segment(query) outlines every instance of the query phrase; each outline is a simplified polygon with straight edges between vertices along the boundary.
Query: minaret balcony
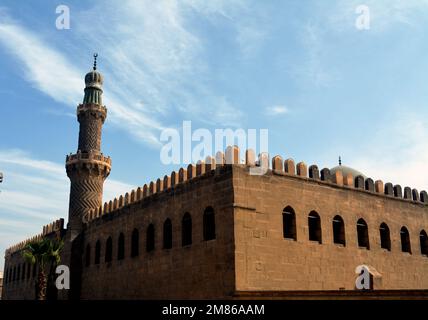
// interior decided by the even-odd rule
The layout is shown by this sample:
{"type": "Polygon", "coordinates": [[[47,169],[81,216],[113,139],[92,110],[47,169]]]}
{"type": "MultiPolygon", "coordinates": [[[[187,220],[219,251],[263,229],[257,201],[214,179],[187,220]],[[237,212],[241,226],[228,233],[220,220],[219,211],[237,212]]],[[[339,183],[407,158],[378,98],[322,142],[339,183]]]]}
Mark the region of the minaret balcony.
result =
{"type": "Polygon", "coordinates": [[[97,113],[98,114],[104,119],[106,118],[107,112],[107,108],[104,106],[92,103],[87,103],[83,104],[79,104],[76,111],[77,117],[80,114],[87,112],[97,113]]]}
{"type": "Polygon", "coordinates": [[[106,167],[110,170],[111,168],[111,158],[105,156],[101,153],[93,151],[87,152],[81,152],[79,151],[75,154],[71,154],[66,156],[66,166],[67,166],[79,163],[86,163],[97,164],[102,165],[106,167]]]}

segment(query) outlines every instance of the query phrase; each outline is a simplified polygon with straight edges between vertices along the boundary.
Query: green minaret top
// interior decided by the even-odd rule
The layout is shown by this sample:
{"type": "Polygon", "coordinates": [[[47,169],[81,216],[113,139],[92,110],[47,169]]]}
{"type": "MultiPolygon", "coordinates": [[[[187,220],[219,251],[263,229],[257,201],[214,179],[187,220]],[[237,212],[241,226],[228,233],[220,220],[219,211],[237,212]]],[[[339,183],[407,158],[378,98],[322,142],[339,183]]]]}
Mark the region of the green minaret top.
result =
{"type": "Polygon", "coordinates": [[[102,95],[103,91],[102,88],[103,82],[103,78],[102,74],[97,71],[97,60],[98,54],[94,54],[94,61],[93,70],[86,74],[85,79],[85,93],[83,101],[83,104],[93,104],[102,105],[102,95]]]}

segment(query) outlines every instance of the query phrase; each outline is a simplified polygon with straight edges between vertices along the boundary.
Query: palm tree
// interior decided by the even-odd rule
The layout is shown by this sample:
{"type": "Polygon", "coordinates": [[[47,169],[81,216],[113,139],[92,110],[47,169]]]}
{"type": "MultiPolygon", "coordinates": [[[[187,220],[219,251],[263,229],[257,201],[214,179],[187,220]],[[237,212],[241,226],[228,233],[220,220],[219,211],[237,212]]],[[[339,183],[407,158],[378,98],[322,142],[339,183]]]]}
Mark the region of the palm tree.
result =
{"type": "Polygon", "coordinates": [[[52,240],[44,237],[44,239],[37,241],[29,243],[26,245],[22,253],[24,259],[32,265],[37,265],[39,270],[38,275],[36,282],[36,296],[37,300],[46,300],[46,295],[47,283],[48,277],[45,270],[50,263],[49,274],[51,274],[54,267],[56,265],[60,262],[60,253],[63,247],[63,241],[60,239],[52,240]]]}

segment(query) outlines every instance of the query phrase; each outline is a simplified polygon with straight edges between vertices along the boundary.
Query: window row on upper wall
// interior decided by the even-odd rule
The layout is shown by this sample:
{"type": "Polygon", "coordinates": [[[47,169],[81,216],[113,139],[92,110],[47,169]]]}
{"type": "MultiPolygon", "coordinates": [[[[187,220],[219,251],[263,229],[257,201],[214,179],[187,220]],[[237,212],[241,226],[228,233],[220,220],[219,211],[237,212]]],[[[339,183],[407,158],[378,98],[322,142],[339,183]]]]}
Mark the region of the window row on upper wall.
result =
{"type": "Polygon", "coordinates": [[[17,264],[6,268],[4,276],[4,284],[17,281],[23,281],[33,279],[35,279],[37,274],[37,269],[36,264],[24,263],[19,263],[17,264]]]}
{"type": "MultiPolygon", "coordinates": [[[[296,221],[296,215],[294,209],[288,205],[283,211],[283,238],[297,240],[296,221]]],[[[311,211],[308,216],[309,240],[322,243],[322,236],[321,219],[319,215],[316,211],[311,211]]],[[[340,215],[336,215],[332,220],[333,243],[346,246],[345,228],[344,221],[340,215]]],[[[361,218],[356,222],[357,240],[358,246],[362,248],[370,249],[369,234],[368,226],[365,220],[361,218]]],[[[380,224],[378,231],[380,239],[381,248],[386,250],[391,251],[391,240],[390,231],[388,225],[384,222],[380,224]]],[[[412,253],[410,237],[408,229],[403,225],[400,231],[401,252],[405,252],[412,253]]],[[[420,253],[423,255],[428,256],[428,238],[425,230],[421,230],[419,234],[420,253]]]]}
{"type": "MultiPolygon", "coordinates": [[[[203,240],[206,241],[216,239],[215,216],[214,209],[211,207],[207,207],[204,212],[203,217],[203,240]]],[[[187,211],[183,216],[181,222],[181,245],[184,247],[192,244],[192,217],[187,211]]],[[[162,233],[163,237],[162,246],[163,249],[171,249],[173,246],[173,227],[171,219],[167,218],[163,224],[162,233]]],[[[128,237],[130,245],[128,254],[132,258],[139,256],[140,252],[140,232],[136,227],[128,237]]],[[[151,252],[155,250],[155,225],[151,222],[146,229],[146,252],[151,252]]],[[[117,260],[122,260],[126,258],[126,238],[124,233],[120,231],[117,242],[117,260]]],[[[110,235],[105,242],[104,255],[104,262],[109,263],[113,260],[113,239],[110,235]]],[[[95,244],[94,260],[93,263],[97,265],[100,264],[102,245],[101,240],[97,240],[95,244]]],[[[85,264],[87,267],[92,263],[91,258],[91,246],[88,242],[85,249],[85,264]]]]}

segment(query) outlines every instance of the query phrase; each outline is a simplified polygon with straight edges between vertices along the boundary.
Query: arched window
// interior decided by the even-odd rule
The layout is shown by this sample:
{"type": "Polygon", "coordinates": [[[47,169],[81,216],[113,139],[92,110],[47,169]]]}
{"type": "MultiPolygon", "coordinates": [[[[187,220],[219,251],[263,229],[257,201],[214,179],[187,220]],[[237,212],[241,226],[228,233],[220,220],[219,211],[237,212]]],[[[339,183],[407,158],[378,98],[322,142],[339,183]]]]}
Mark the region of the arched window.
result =
{"type": "Polygon", "coordinates": [[[163,225],[163,248],[166,249],[171,249],[172,247],[172,224],[170,218],[166,219],[163,225]]]}
{"type": "Polygon", "coordinates": [[[137,257],[139,254],[139,231],[136,229],[134,229],[131,236],[131,257],[137,257]]]}
{"type": "Polygon", "coordinates": [[[309,214],[308,218],[309,238],[310,241],[316,241],[320,243],[321,245],[322,241],[321,221],[317,212],[313,211],[309,214]]]}
{"type": "Polygon", "coordinates": [[[91,254],[90,249],[90,244],[87,244],[85,252],[85,266],[88,267],[90,266],[90,255],[91,257],[90,252],[91,254]]]}
{"type": "Polygon", "coordinates": [[[391,247],[390,232],[389,228],[386,223],[382,223],[380,226],[379,231],[380,231],[381,247],[383,249],[387,249],[385,250],[391,251],[391,247]]]}
{"type": "Polygon", "coordinates": [[[370,248],[369,243],[368,228],[367,224],[364,219],[360,218],[357,222],[357,229],[358,245],[359,247],[368,249],[370,248]]]}
{"type": "Polygon", "coordinates": [[[341,216],[337,215],[333,218],[332,224],[333,228],[333,239],[335,244],[339,244],[344,246],[346,245],[345,232],[344,222],[341,216]]]}
{"type": "Polygon", "coordinates": [[[288,206],[283,210],[283,237],[289,239],[297,240],[296,229],[296,220],[295,213],[292,207],[288,206]]]}
{"type": "Polygon", "coordinates": [[[215,221],[215,216],[214,209],[211,207],[207,207],[204,212],[203,219],[203,237],[205,241],[211,240],[216,238],[215,221]]]}
{"type": "Polygon", "coordinates": [[[150,224],[147,229],[146,247],[146,251],[149,252],[154,250],[155,248],[155,232],[154,225],[152,224],[150,224]]]}
{"type": "Polygon", "coordinates": [[[192,220],[191,215],[187,212],[183,215],[182,222],[182,246],[192,245],[192,220]]]}
{"type": "Polygon", "coordinates": [[[105,256],[105,261],[106,263],[110,263],[112,260],[112,238],[111,236],[107,239],[106,243],[105,256]]]}
{"type": "Polygon", "coordinates": [[[101,246],[100,240],[99,239],[96,243],[95,252],[95,259],[94,263],[96,264],[99,264],[100,262],[101,246]]]}
{"type": "Polygon", "coordinates": [[[424,255],[428,256],[428,237],[426,232],[424,231],[426,230],[422,230],[420,233],[420,242],[421,254],[424,255]]]}
{"type": "Polygon", "coordinates": [[[411,253],[411,247],[409,233],[406,227],[403,226],[400,231],[401,243],[402,252],[406,252],[411,253]]]}
{"type": "Polygon", "coordinates": [[[123,260],[125,256],[125,238],[123,233],[120,233],[118,240],[118,254],[117,259],[119,260],[123,260]]]}

